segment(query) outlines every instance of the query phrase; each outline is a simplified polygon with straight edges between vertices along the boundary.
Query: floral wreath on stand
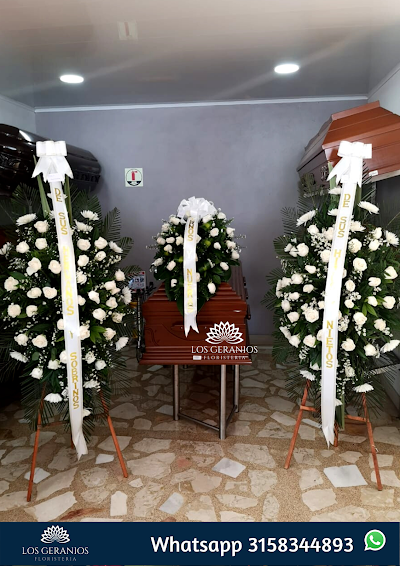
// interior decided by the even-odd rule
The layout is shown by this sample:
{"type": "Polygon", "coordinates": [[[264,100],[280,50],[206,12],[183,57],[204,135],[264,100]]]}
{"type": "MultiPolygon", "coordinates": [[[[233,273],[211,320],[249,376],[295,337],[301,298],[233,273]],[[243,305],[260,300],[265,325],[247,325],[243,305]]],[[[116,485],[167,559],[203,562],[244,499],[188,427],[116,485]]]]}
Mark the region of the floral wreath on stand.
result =
{"type": "Polygon", "coordinates": [[[156,245],[150,247],[157,249],[151,268],[156,279],[165,282],[165,291],[169,300],[176,302],[180,312],[184,315],[184,261],[185,229],[191,211],[200,204],[200,207],[206,203],[204,210],[207,214],[199,214],[197,234],[195,245],[195,255],[197,294],[197,312],[216,293],[220,284],[228,281],[231,277],[231,266],[239,265],[239,258],[241,249],[235,240],[244,236],[235,236],[235,229],[230,226],[232,219],[228,219],[221,209],[215,209],[212,203],[204,200],[192,198],[181,202],[177,215],[170,216],[168,221],[163,221],[161,231],[154,238],[156,245]]]}

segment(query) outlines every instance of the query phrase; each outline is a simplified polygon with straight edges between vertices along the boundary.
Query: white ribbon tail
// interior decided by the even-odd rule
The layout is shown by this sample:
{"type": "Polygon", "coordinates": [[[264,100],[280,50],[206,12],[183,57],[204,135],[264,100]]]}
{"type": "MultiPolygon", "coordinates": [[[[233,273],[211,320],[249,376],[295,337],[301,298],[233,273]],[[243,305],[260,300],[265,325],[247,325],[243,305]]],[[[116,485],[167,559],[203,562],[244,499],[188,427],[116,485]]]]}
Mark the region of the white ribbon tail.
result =
{"type": "Polygon", "coordinates": [[[191,328],[198,333],[198,329],[196,320],[197,310],[197,292],[196,269],[196,246],[198,222],[196,217],[192,216],[188,218],[185,228],[184,241],[184,259],[183,263],[184,277],[184,317],[185,335],[187,336],[191,328]]]}

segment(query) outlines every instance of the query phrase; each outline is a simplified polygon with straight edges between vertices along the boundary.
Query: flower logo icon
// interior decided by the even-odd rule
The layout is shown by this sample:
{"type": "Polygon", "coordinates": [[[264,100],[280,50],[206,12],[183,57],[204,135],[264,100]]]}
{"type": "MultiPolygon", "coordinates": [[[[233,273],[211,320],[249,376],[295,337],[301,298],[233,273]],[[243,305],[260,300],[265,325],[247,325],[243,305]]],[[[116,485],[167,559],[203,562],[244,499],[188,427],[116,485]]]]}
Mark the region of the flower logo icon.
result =
{"type": "Polygon", "coordinates": [[[220,344],[225,341],[230,344],[238,344],[243,342],[243,335],[235,325],[228,322],[220,322],[219,324],[215,323],[213,327],[209,331],[207,334],[206,342],[213,344],[220,344]]]}
{"type": "Polygon", "coordinates": [[[63,544],[71,541],[68,532],[62,527],[53,525],[45,529],[41,537],[41,542],[49,544],[55,542],[63,544]]]}

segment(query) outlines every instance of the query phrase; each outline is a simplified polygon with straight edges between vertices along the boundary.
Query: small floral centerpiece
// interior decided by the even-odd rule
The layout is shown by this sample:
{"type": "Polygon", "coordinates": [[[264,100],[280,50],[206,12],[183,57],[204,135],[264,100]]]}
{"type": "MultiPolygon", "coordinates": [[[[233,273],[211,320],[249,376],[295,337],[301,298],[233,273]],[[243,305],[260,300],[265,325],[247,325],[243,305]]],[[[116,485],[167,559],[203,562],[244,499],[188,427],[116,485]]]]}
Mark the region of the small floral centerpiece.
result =
{"type": "MultiPolygon", "coordinates": [[[[65,343],[61,299],[61,269],[54,218],[52,213],[44,215],[39,202],[36,211],[16,217],[13,243],[7,243],[1,248],[0,307],[3,338],[2,345],[14,361],[22,365],[24,403],[27,417],[34,426],[39,404],[43,400],[42,421],[55,412],[68,421],[68,396],[65,343]]],[[[83,372],[84,423],[88,424],[104,411],[98,397],[101,390],[104,400],[109,397],[111,377],[118,383],[125,378],[125,363],[120,352],[128,342],[132,326],[131,293],[127,285],[127,274],[137,270],[136,266],[118,267],[132,246],[131,238],[119,238],[119,214],[116,209],[102,219],[98,198],[75,192],[74,206],[70,216],[74,218],[73,242],[76,262],[83,372]]],[[[21,212],[21,202],[27,202],[26,193],[35,200],[32,189],[21,187],[12,196],[11,209],[21,212]]]]}
{"type": "MultiPolygon", "coordinates": [[[[197,312],[215,294],[220,284],[229,281],[231,274],[231,266],[239,265],[240,249],[235,236],[235,229],[230,226],[232,221],[219,208],[215,213],[206,215],[199,220],[196,244],[196,258],[197,312]]],[[[187,218],[171,215],[168,221],[163,221],[160,233],[154,238],[157,245],[151,246],[157,250],[151,268],[156,279],[164,281],[166,294],[169,300],[176,301],[179,310],[183,315],[184,289],[183,264],[184,260],[184,237],[187,218]]]]}
{"type": "MultiPolygon", "coordinates": [[[[337,374],[337,406],[349,402],[357,393],[370,392],[369,399],[373,405],[379,404],[378,397],[382,391],[380,371],[376,367],[390,365],[389,355],[400,343],[396,336],[399,329],[399,318],[398,313],[400,285],[399,271],[400,267],[399,236],[394,221],[392,230],[377,226],[379,208],[368,200],[360,200],[359,191],[350,232],[342,284],[338,325],[339,335],[337,374]]],[[[290,381],[289,388],[297,396],[302,388],[300,378],[312,381],[316,400],[320,391],[322,345],[321,341],[326,279],[341,188],[333,186],[328,195],[310,210],[306,211],[309,205],[305,200],[300,201],[301,213],[291,209],[284,210],[286,234],[275,240],[275,250],[281,262],[281,269],[273,272],[269,278],[272,288],[266,296],[265,302],[273,311],[276,325],[274,355],[278,362],[298,361],[298,368],[289,372],[290,381]]]]}

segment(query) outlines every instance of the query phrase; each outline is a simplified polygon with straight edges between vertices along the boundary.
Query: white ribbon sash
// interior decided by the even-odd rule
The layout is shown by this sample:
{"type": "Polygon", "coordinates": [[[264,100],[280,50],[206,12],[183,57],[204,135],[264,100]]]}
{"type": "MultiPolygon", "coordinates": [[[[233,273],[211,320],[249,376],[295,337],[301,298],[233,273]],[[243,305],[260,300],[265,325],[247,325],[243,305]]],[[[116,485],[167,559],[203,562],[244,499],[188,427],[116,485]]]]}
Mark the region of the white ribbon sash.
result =
{"type": "Polygon", "coordinates": [[[361,187],[362,181],[363,159],[372,158],[372,145],[359,142],[352,143],[342,140],[337,154],[343,158],[333,169],[328,178],[336,177],[337,183],[342,182],[342,189],[334,232],[326,282],[324,315],[322,333],[322,358],[321,405],[322,429],[328,445],[334,443],[337,356],[338,346],[338,316],[341,294],[343,272],[357,184],[361,187]]]}
{"type": "Polygon", "coordinates": [[[72,439],[77,451],[78,459],[88,452],[82,429],[83,419],[83,408],[82,367],[79,313],[74,249],[72,239],[72,233],[65,202],[65,197],[62,187],[66,175],[73,177],[69,164],[65,158],[67,154],[65,142],[61,141],[57,142],[47,141],[45,142],[37,142],[36,150],[39,160],[32,176],[34,177],[42,173],[45,181],[49,181],[56,225],[61,268],[61,286],[65,344],[67,356],[67,366],[70,422],[72,439]]]}
{"type": "Polygon", "coordinates": [[[192,197],[188,200],[182,200],[178,208],[177,216],[182,219],[186,217],[186,222],[183,247],[184,295],[184,317],[185,335],[187,336],[191,328],[199,333],[196,320],[197,310],[197,292],[196,269],[196,250],[198,231],[198,222],[208,214],[213,215],[217,212],[214,206],[208,201],[203,198],[198,198],[192,197]]]}

